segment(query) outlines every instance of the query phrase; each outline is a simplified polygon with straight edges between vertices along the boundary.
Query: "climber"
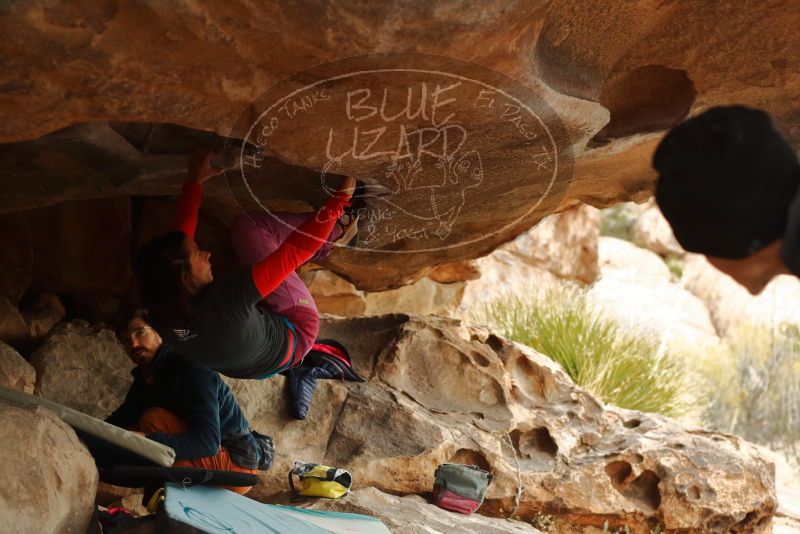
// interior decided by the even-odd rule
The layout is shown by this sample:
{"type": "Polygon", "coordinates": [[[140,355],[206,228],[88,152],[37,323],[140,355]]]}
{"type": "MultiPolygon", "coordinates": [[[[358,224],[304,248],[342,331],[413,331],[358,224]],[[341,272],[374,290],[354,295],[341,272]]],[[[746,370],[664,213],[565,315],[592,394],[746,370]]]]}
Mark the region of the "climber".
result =
{"type": "MultiPolygon", "coordinates": [[[[168,346],[147,322],[147,312],[141,308],[123,311],[117,322],[116,334],[129,357],[137,366],[132,372],[134,379],[123,403],[105,421],[111,424],[131,429],[150,439],[171,447],[176,453],[175,467],[194,467],[217,470],[254,473],[260,468],[268,468],[274,454],[271,438],[250,431],[248,422],[230,389],[213,370],[186,360],[168,346]]],[[[102,452],[94,449],[98,463],[126,463],[119,458],[99,459],[102,452]]],[[[250,487],[229,487],[233,491],[243,494],[249,491],[250,487]]]]}
{"type": "Polygon", "coordinates": [[[325,258],[335,243],[349,242],[357,228],[357,218],[346,213],[355,185],[355,178],[346,177],[337,192],[315,213],[310,215],[253,213],[242,214],[231,225],[232,243],[244,270],[219,282],[214,280],[209,260],[210,253],[199,248],[194,239],[203,183],[222,171],[211,167],[211,151],[200,151],[189,159],[189,179],[183,186],[173,231],[154,238],[140,249],[135,264],[142,300],[151,313],[151,322],[164,340],[187,358],[231,377],[261,379],[298,365],[314,343],[319,329],[319,315],[309,290],[294,271],[307,260],[325,258]]]}
{"type": "Polygon", "coordinates": [[[796,152],[777,130],[766,112],[739,106],[713,108],[677,126],[664,137],[654,154],[653,165],[659,175],[654,196],[681,246],[687,251],[704,254],[712,265],[735,280],[754,295],[760,293],[772,278],[780,274],[800,274],[800,166],[796,152]]]}

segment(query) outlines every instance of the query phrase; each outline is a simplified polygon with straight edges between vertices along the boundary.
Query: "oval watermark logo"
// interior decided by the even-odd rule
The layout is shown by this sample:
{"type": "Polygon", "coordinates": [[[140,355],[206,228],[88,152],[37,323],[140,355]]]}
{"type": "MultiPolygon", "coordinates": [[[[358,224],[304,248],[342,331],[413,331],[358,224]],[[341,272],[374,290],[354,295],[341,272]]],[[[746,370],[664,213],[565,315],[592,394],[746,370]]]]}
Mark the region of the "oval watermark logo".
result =
{"type": "Polygon", "coordinates": [[[572,177],[571,143],[566,129],[552,109],[531,89],[497,72],[477,65],[437,56],[404,54],[360,56],[323,64],[297,74],[265,91],[239,118],[226,144],[225,159],[239,162],[238,167],[225,172],[228,183],[243,206],[256,206],[281,221],[282,213],[270,209],[263,193],[275,179],[276,160],[305,169],[305,185],[330,196],[337,188],[343,174],[355,176],[360,184],[353,201],[353,211],[358,217],[358,236],[347,247],[354,250],[404,254],[437,251],[471,245],[520,225],[524,220],[550,213],[557,207],[572,177]]]}

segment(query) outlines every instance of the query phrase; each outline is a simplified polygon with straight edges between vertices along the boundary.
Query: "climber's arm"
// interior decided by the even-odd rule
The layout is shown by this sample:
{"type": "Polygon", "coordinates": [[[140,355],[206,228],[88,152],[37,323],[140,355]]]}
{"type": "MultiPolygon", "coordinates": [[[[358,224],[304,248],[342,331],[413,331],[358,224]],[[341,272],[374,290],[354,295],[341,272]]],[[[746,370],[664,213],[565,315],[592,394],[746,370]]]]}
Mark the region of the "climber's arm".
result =
{"type": "Polygon", "coordinates": [[[198,218],[198,212],[202,198],[203,184],[210,178],[222,172],[222,169],[218,169],[211,166],[212,151],[208,150],[203,150],[194,153],[190,156],[188,168],[188,179],[183,185],[174,222],[173,229],[181,231],[190,238],[194,239],[198,218]]]}

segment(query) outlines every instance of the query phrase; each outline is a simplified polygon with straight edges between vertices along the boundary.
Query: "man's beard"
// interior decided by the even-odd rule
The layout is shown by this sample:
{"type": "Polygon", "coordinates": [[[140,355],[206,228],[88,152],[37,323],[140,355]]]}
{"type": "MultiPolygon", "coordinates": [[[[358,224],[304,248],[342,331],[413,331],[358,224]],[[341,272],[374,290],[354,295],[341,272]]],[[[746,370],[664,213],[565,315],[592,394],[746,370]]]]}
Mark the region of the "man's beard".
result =
{"type": "Polygon", "coordinates": [[[138,366],[143,366],[147,364],[152,360],[153,354],[152,352],[146,349],[139,349],[133,353],[133,359],[134,363],[138,366]]]}

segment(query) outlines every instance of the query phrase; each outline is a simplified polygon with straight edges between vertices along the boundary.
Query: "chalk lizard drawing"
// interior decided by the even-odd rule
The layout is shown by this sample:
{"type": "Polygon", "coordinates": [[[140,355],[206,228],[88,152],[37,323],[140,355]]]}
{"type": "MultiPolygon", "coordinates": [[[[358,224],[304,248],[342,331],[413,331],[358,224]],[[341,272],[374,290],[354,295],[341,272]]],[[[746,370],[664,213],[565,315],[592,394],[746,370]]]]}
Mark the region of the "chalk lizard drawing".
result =
{"type": "MultiPolygon", "coordinates": [[[[420,151],[411,156],[394,160],[386,167],[385,175],[388,180],[386,185],[365,184],[363,198],[379,198],[407,215],[422,221],[438,221],[438,226],[433,233],[443,240],[448,237],[466,202],[466,194],[467,190],[477,187],[483,182],[484,172],[480,153],[476,150],[471,150],[459,155],[458,150],[454,153],[438,156],[429,152],[420,151]],[[421,202],[410,208],[408,201],[402,205],[392,199],[393,196],[425,190],[429,191],[429,203],[421,202]]],[[[330,192],[334,191],[325,182],[325,175],[336,162],[330,161],[323,170],[323,184],[330,192]]]]}

